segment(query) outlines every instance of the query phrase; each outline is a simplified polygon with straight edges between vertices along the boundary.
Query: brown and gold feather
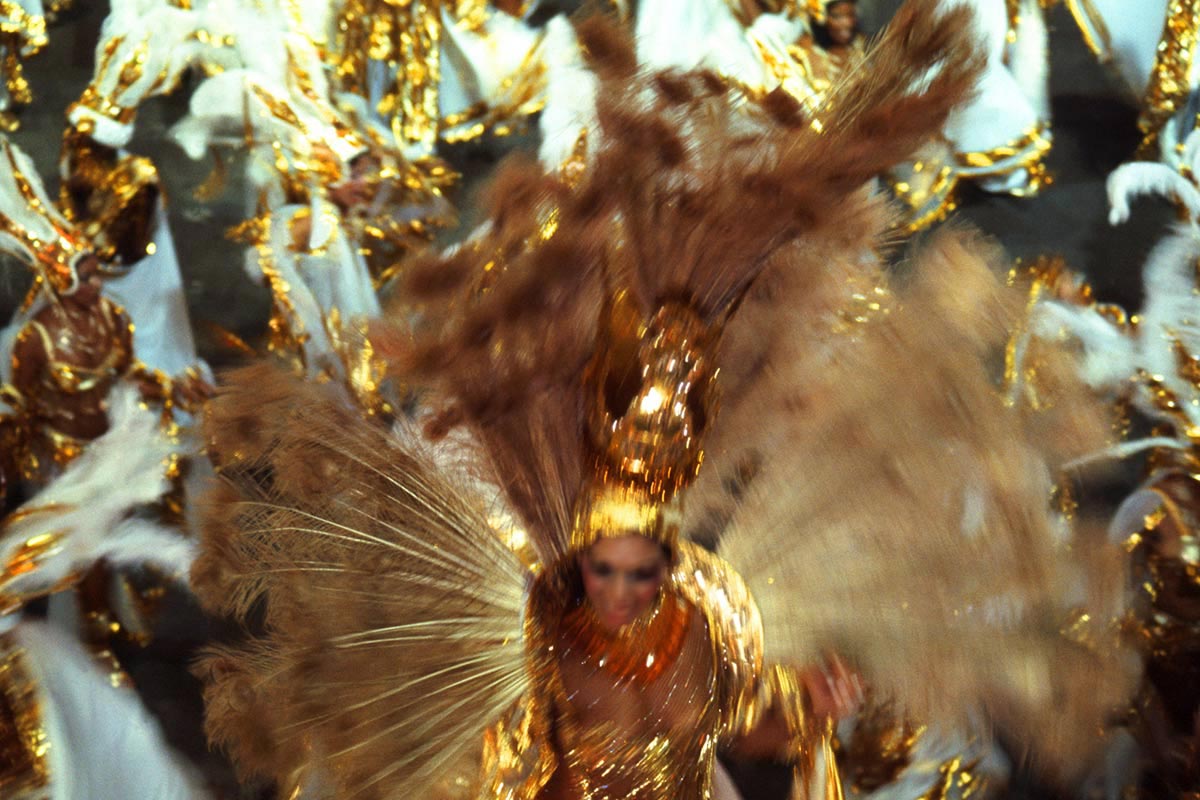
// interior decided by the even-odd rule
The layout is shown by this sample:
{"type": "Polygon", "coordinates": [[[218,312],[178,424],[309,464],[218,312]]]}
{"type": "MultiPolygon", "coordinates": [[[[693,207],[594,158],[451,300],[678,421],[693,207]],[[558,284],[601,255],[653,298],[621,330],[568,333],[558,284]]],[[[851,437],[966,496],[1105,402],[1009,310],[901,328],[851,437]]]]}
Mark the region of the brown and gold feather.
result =
{"type": "Polygon", "coordinates": [[[978,259],[947,240],[919,263],[913,285],[902,292],[886,285],[878,253],[888,242],[888,210],[871,192],[875,176],[916,151],[971,89],[980,65],[966,12],[913,0],[812,119],[778,95],[757,106],[710,73],[639,76],[629,40],[594,21],[579,30],[601,80],[597,150],[587,173],[571,187],[527,161],[508,164],[490,193],[489,225],[455,252],[413,265],[398,294],[417,311],[412,336],[396,327],[381,345],[405,380],[428,388],[432,435],[464,426],[479,462],[467,470],[449,469],[410,432],[400,438],[357,414],[334,389],[260,371],[232,377],[209,415],[208,434],[225,467],[193,580],[209,608],[244,618],[262,616],[266,634],[252,645],[215,651],[206,659],[210,733],[232,748],[241,766],[290,782],[316,779],[348,797],[417,797],[527,688],[520,623],[527,572],[489,526],[493,483],[526,528],[544,565],[561,559],[590,470],[586,369],[601,341],[603,308],[620,293],[647,319],[664,303],[685,303],[708,326],[725,329],[718,354],[726,406],[711,429],[710,455],[689,502],[755,591],[778,660],[808,660],[824,646],[844,646],[880,685],[937,720],[966,705],[1013,699],[1018,723],[1040,718],[1059,753],[1071,752],[1080,738],[1030,707],[1031,688],[1063,684],[1025,679],[1065,652],[1082,677],[1070,708],[1090,713],[1111,695],[1109,663],[1088,650],[1061,650],[1056,635],[1063,574],[1075,581],[1082,603],[1097,586],[1068,561],[1054,562],[1046,459],[996,393],[986,368],[1015,313],[978,259]],[[1015,620],[1011,625],[964,625],[966,619],[1015,620]]]}
{"type": "Polygon", "coordinates": [[[245,620],[262,619],[263,635],[247,644],[217,648],[203,659],[210,738],[228,747],[242,772],[270,776],[283,788],[314,780],[340,797],[397,798],[418,796],[477,745],[484,730],[527,688],[521,630],[526,570],[488,524],[489,498],[476,492],[476,483],[455,479],[414,436],[399,436],[366,419],[333,387],[311,383],[267,366],[228,375],[205,420],[210,441],[223,444],[222,486],[210,496],[201,552],[193,572],[193,586],[207,609],[245,620]]]}
{"type": "Polygon", "coordinates": [[[390,353],[408,380],[423,380],[433,388],[431,402],[440,407],[433,433],[463,423],[479,442],[547,564],[564,553],[577,497],[586,478],[584,369],[596,349],[605,299],[624,292],[647,319],[663,302],[685,302],[709,325],[720,327],[777,252],[810,238],[834,240],[859,216],[877,174],[907,157],[940,129],[949,111],[969,93],[982,63],[971,39],[968,12],[910,2],[860,66],[837,87],[815,119],[806,119],[784,101],[755,104],[712,73],[638,74],[630,39],[599,19],[579,26],[580,39],[601,80],[594,163],[573,186],[523,160],[503,168],[491,193],[490,223],[480,235],[450,255],[414,265],[399,296],[423,311],[416,341],[393,337],[390,353]]]}

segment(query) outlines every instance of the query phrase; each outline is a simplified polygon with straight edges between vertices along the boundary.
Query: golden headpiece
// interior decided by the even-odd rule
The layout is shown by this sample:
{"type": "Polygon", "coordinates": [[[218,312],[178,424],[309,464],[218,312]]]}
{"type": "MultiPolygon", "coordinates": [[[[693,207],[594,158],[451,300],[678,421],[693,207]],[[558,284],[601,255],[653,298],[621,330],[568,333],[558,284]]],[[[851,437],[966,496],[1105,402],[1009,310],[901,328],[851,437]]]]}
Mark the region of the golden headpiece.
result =
{"type": "Polygon", "coordinates": [[[34,271],[39,280],[59,292],[71,292],[77,283],[76,262],[94,249],[86,239],[57,209],[47,195],[32,160],[6,138],[0,138],[0,249],[26,262],[34,271]]]}
{"type": "Polygon", "coordinates": [[[619,292],[609,305],[599,347],[589,367],[586,379],[591,390],[589,426],[595,461],[592,482],[584,491],[577,507],[570,545],[572,550],[586,549],[598,539],[638,534],[673,547],[678,538],[681,515],[678,493],[693,481],[703,459],[702,434],[711,415],[715,374],[708,352],[716,336],[686,304],[664,304],[648,321],[640,317],[627,295],[619,292]]]}

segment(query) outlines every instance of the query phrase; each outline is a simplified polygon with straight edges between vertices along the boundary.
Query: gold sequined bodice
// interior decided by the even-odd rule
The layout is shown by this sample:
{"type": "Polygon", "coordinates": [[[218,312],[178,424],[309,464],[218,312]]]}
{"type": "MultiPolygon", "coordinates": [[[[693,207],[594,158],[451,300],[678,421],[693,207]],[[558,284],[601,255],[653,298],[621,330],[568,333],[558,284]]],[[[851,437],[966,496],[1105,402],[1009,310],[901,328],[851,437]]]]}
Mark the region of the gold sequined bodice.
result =
{"type": "Polygon", "coordinates": [[[589,800],[654,800],[707,798],[722,720],[717,697],[710,633],[703,616],[685,601],[686,629],[680,651],[669,667],[648,683],[615,675],[599,666],[596,659],[561,629],[558,641],[558,690],[555,703],[558,738],[571,797],[589,800]]]}
{"type": "Polygon", "coordinates": [[[571,582],[572,563],[540,575],[530,596],[526,629],[534,688],[485,737],[481,797],[517,800],[706,800],[710,797],[718,744],[737,732],[754,700],[762,672],[762,633],[759,613],[740,578],[720,558],[682,541],[678,560],[659,607],[681,609],[684,633],[675,645],[675,624],[649,625],[653,641],[638,642],[648,660],[644,669],[630,671],[619,648],[617,666],[601,664],[608,652],[588,647],[571,624],[572,611],[578,609],[579,587],[571,582]]]}

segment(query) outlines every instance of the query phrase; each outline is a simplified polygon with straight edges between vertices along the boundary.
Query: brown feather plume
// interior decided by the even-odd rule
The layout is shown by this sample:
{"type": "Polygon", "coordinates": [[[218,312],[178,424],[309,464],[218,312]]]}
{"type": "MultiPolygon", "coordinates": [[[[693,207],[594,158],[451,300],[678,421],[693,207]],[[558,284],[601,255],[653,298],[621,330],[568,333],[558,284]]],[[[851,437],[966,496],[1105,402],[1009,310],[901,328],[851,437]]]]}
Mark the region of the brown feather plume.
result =
{"type": "Polygon", "coordinates": [[[835,221],[881,171],[903,159],[939,130],[949,110],[969,92],[982,62],[972,49],[965,11],[940,12],[934,4],[913,2],[809,125],[769,102],[767,112],[745,108],[746,100],[710,73],[637,75],[631,39],[599,18],[579,25],[580,39],[600,79],[596,159],[579,184],[569,188],[524,160],[502,169],[492,196],[491,223],[484,233],[450,256],[419,265],[400,295],[421,305],[424,326],[400,359],[412,378],[425,379],[453,412],[437,420],[462,419],[490,457],[543,560],[550,563],[563,552],[588,457],[583,434],[586,405],[582,375],[597,343],[598,311],[615,292],[626,291],[646,318],[668,301],[686,302],[709,325],[721,326],[773,254],[835,221]]]}
{"type": "MultiPolygon", "coordinates": [[[[490,198],[490,226],[454,253],[414,265],[400,294],[420,311],[413,338],[395,332],[386,342],[406,379],[426,381],[433,390],[436,434],[462,423],[547,564],[564,552],[578,496],[589,479],[584,372],[600,336],[600,311],[616,292],[625,291],[645,317],[666,301],[685,301],[709,326],[729,325],[726,357],[739,351],[756,356],[727,370],[747,396],[776,365],[753,346],[736,309],[745,297],[784,297],[803,285],[826,290],[822,308],[834,317],[849,288],[824,285],[830,264],[842,264],[871,285],[884,210],[869,198],[869,182],[938,131],[949,109],[967,93],[979,68],[962,12],[941,13],[933,3],[910,2],[864,64],[835,89],[815,120],[805,121],[779,103],[742,113],[743,98],[709,73],[637,77],[629,39],[597,24],[581,32],[602,79],[595,160],[578,185],[570,187],[526,162],[505,167],[490,198]]],[[[232,377],[213,407],[207,432],[225,467],[226,496],[215,501],[193,578],[206,607],[245,618],[263,610],[267,635],[257,644],[215,651],[206,660],[211,735],[232,747],[241,767],[292,782],[304,770],[348,797],[417,797],[526,686],[520,624],[525,571],[487,524],[492,499],[409,438],[397,438],[361,419],[330,388],[259,370],[232,377]]],[[[762,339],[762,347],[781,347],[779,334],[762,339]]],[[[772,316],[763,301],[755,319],[772,316]]]]}
{"type": "Polygon", "coordinates": [[[309,778],[345,797],[402,798],[418,796],[479,743],[484,730],[527,688],[521,636],[525,570],[488,524],[489,498],[437,462],[414,435],[398,436],[363,418],[335,387],[310,383],[282,371],[261,367],[229,375],[204,424],[212,442],[242,441],[246,430],[256,430],[252,446],[226,449],[221,486],[210,495],[200,555],[193,570],[193,586],[207,609],[246,620],[262,615],[265,634],[251,643],[214,649],[202,660],[210,739],[229,748],[241,771],[272,776],[283,789],[309,778]],[[258,395],[271,399],[261,407],[253,402],[258,395]]]}

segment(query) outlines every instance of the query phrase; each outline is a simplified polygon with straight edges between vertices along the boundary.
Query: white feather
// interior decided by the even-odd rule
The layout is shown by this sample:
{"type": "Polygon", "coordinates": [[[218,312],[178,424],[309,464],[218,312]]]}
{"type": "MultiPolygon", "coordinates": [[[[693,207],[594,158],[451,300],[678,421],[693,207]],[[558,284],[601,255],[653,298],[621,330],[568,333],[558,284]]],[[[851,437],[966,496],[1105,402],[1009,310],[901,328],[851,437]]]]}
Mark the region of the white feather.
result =
{"type": "Polygon", "coordinates": [[[1096,389],[1113,390],[1137,371],[1140,357],[1137,340],[1126,335],[1109,320],[1093,308],[1072,305],[1050,300],[1039,305],[1033,316],[1033,333],[1040,338],[1053,339],[1069,336],[1077,339],[1082,346],[1084,355],[1081,376],[1088,385],[1096,389]]]}
{"type": "Polygon", "coordinates": [[[586,67],[572,27],[563,17],[555,17],[547,23],[543,51],[547,69],[546,104],[539,123],[542,140],[539,150],[539,159],[546,169],[556,169],[570,158],[581,135],[586,132],[598,133],[595,104],[599,81],[594,73],[586,67]]]}
{"type": "Polygon", "coordinates": [[[1110,206],[1109,222],[1114,226],[1128,221],[1131,213],[1130,203],[1141,195],[1157,195],[1174,199],[1184,204],[1193,219],[1200,215],[1200,191],[1176,171],[1162,164],[1147,162],[1136,162],[1123,165],[1111,173],[1107,181],[1107,189],[1110,206]]]}
{"type": "MultiPolygon", "coordinates": [[[[146,99],[170,93],[176,88],[185,70],[208,59],[218,48],[198,35],[203,23],[200,15],[162,2],[117,3],[105,21],[96,51],[96,63],[100,66],[90,87],[123,109],[137,109],[146,99]]],[[[94,126],[92,136],[109,147],[124,147],[133,135],[133,123],[116,120],[83,104],[74,104],[68,114],[72,124],[90,121],[94,126]]]]}
{"type": "MultiPolygon", "coordinates": [[[[1179,225],[1153,249],[1143,268],[1144,299],[1139,326],[1132,332],[1119,327],[1092,308],[1069,306],[1055,302],[1044,303],[1037,311],[1035,334],[1048,338],[1065,333],[1077,337],[1085,350],[1081,376],[1089,385],[1118,394],[1125,386],[1134,385],[1133,402],[1142,412],[1175,427],[1174,435],[1182,441],[1186,433],[1176,415],[1164,413],[1156,399],[1158,385],[1174,394],[1188,429],[1200,424],[1200,391],[1178,371],[1180,348],[1187,353],[1200,353],[1200,298],[1197,294],[1195,265],[1200,257],[1200,190],[1192,180],[1164,164],[1137,162],[1121,166],[1108,177],[1107,188],[1110,204],[1110,222],[1117,225],[1129,219],[1131,200],[1142,195],[1159,195],[1175,201],[1188,211],[1189,221],[1179,225]]],[[[1171,446],[1170,438],[1158,437],[1128,443],[1084,458],[1079,463],[1105,458],[1121,458],[1151,447],[1171,446]]],[[[1189,135],[1182,154],[1184,163],[1195,166],[1200,158],[1200,134],[1189,135]]]]}
{"type": "Polygon", "coordinates": [[[1014,41],[1008,51],[1008,68],[1042,120],[1051,118],[1048,76],[1050,63],[1048,51],[1048,34],[1044,14],[1037,0],[1023,0],[1020,7],[1019,22],[1014,41]]]}
{"type": "Polygon", "coordinates": [[[0,537],[0,562],[6,563],[24,549],[31,538],[44,534],[56,534],[51,546],[37,553],[34,570],[11,578],[3,589],[19,596],[46,592],[105,555],[124,562],[154,564],[176,573],[186,565],[186,539],[150,522],[126,520],[132,509],[156,501],[168,488],[164,466],[179,446],[164,431],[156,414],[140,406],[135,388],[121,384],[109,396],[110,430],[96,440],[47,487],[24,504],[11,516],[0,537]]]}

